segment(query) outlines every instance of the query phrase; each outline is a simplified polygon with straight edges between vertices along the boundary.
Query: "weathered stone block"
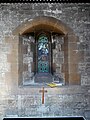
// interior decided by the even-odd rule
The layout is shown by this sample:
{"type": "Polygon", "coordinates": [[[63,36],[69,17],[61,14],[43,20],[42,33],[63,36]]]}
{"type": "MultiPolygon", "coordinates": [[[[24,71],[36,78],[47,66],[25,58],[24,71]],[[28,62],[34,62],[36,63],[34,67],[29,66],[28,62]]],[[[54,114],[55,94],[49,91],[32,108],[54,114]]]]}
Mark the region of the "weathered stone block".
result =
{"type": "Polygon", "coordinates": [[[83,73],[85,73],[86,63],[79,63],[78,66],[78,72],[83,73]]]}
{"type": "Polygon", "coordinates": [[[74,72],[78,70],[78,64],[70,64],[69,67],[69,73],[76,73],[74,72]]]}
{"type": "Polygon", "coordinates": [[[76,73],[78,74],[70,73],[69,76],[69,84],[75,85],[76,84],[80,84],[80,78],[81,80],[80,74],[76,73]]]}

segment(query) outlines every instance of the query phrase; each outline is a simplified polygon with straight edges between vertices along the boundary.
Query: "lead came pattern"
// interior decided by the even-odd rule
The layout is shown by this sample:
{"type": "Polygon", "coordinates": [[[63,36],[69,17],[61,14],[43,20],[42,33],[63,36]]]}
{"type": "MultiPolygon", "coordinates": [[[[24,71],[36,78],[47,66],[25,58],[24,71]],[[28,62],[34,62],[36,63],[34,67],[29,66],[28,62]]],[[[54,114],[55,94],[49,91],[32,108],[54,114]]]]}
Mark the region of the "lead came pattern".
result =
{"type": "Polygon", "coordinates": [[[49,52],[48,39],[43,33],[40,37],[39,35],[38,44],[38,71],[39,73],[46,72],[44,73],[49,72],[49,52]]]}

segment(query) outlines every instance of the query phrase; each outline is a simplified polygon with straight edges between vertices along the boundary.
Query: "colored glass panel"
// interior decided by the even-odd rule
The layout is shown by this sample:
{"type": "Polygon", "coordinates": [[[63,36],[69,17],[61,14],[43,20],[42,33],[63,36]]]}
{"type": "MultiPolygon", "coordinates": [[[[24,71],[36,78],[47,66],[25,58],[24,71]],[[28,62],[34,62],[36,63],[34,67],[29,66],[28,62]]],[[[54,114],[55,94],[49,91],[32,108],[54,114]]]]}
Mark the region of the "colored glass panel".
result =
{"type": "Polygon", "coordinates": [[[42,73],[46,72],[45,73],[49,72],[49,50],[48,39],[45,35],[41,35],[38,40],[38,72],[40,73],[44,72],[42,73]]]}

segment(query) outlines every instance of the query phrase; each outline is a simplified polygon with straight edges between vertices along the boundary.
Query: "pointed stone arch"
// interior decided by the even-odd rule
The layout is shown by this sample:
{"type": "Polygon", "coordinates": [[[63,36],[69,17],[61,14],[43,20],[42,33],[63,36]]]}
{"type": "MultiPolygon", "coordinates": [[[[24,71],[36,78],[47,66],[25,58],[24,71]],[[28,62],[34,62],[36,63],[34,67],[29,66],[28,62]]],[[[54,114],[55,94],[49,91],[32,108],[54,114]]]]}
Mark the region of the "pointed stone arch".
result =
{"type": "MultiPolygon", "coordinates": [[[[44,30],[50,32],[48,31],[54,32],[60,34],[64,36],[64,46],[63,44],[62,49],[64,52],[64,63],[62,65],[61,71],[64,73],[65,77],[65,84],[71,84],[75,85],[76,84],[80,84],[80,74],[78,72],[78,65],[80,57],[80,55],[77,51],[77,47],[78,37],[74,34],[73,30],[64,23],[61,21],[55,18],[51,17],[43,16],[39,16],[41,17],[37,17],[32,20],[29,21],[29,20],[23,23],[19,26],[13,31],[13,35],[17,36],[26,34],[27,33],[38,31],[44,30]]],[[[20,84],[22,80],[19,80],[19,76],[18,79],[18,80],[20,84]]],[[[20,67],[19,69],[18,74],[20,74],[20,67]]],[[[17,41],[19,41],[19,37],[17,37],[17,41]]],[[[18,57],[20,57],[19,55],[18,57]]]]}
{"type": "Polygon", "coordinates": [[[44,28],[42,27],[46,27],[44,29],[46,29],[46,31],[49,27],[49,30],[59,32],[66,35],[67,33],[72,32],[72,29],[67,26],[66,24],[59,20],[55,18],[51,17],[43,16],[39,16],[41,17],[37,17],[29,21],[29,20],[24,22],[13,31],[13,34],[21,34],[21,35],[29,32],[39,30],[39,28],[42,29],[44,28]]]}

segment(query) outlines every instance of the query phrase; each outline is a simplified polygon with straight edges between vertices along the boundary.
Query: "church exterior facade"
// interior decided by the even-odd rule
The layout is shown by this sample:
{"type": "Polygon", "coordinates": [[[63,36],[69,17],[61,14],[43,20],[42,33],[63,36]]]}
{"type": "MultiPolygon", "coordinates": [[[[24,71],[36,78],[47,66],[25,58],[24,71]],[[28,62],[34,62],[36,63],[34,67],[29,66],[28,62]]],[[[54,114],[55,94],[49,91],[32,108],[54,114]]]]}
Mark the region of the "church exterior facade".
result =
{"type": "Polygon", "coordinates": [[[86,118],[86,120],[90,120],[90,30],[90,3],[66,3],[68,4],[62,3],[29,3],[1,3],[0,6],[0,99],[0,119],[3,119],[5,117],[51,117],[74,116],[82,116],[86,118]],[[55,85],[53,87],[50,85],[55,85]]]}

